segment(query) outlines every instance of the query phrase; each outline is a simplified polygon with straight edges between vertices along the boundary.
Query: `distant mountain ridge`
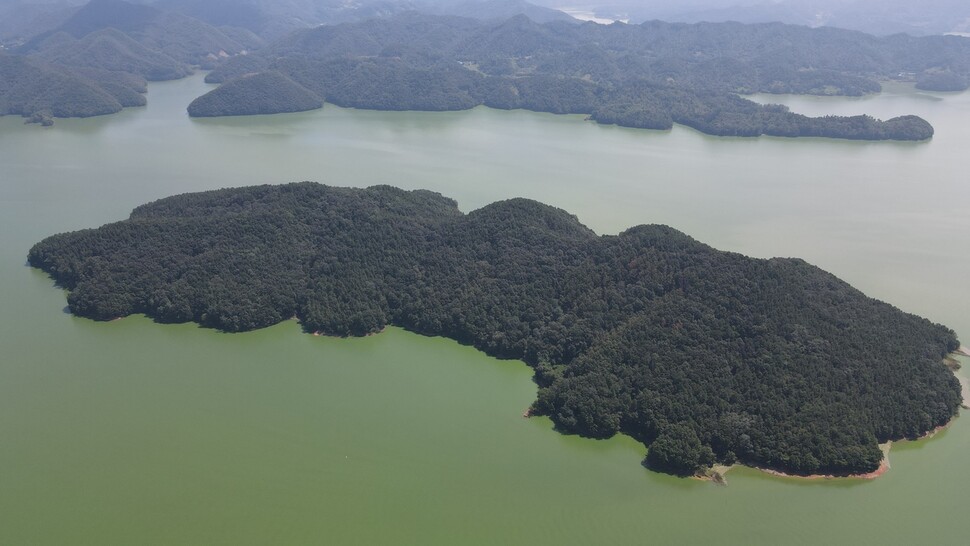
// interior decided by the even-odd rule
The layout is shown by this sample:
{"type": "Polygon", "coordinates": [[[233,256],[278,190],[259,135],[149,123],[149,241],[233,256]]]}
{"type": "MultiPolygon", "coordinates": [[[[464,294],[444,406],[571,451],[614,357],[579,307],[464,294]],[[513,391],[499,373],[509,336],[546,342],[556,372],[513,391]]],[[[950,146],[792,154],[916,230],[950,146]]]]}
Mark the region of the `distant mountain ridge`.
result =
{"type": "Polygon", "coordinates": [[[82,70],[76,72],[46,63],[42,60],[0,53],[0,115],[19,115],[47,120],[52,117],[85,117],[116,113],[126,106],[144,105],[144,97],[138,93],[138,82],[127,80],[123,77],[88,72],[88,78],[82,70]]]}
{"type": "Polygon", "coordinates": [[[52,0],[48,3],[37,4],[33,3],[24,3],[17,0],[11,2],[0,2],[0,44],[8,44],[12,46],[20,45],[27,39],[57,27],[64,23],[80,6],[66,0],[52,0]]]}
{"type": "MultiPolygon", "coordinates": [[[[385,16],[420,5],[428,9],[491,18],[524,12],[540,20],[572,20],[567,15],[520,0],[490,0],[455,3],[392,1],[367,1],[352,3],[324,0],[295,0],[285,3],[262,0],[163,0],[155,3],[118,0],[92,0],[85,5],[53,4],[44,9],[39,6],[1,8],[20,15],[14,18],[22,27],[5,28],[0,21],[0,46],[4,36],[18,38],[16,52],[39,59],[48,71],[67,70],[73,74],[60,82],[80,82],[109,92],[124,105],[144,103],[144,98],[136,99],[131,93],[144,92],[144,88],[114,73],[128,73],[150,81],[176,79],[191,74],[194,67],[213,68],[226,59],[263,47],[265,43],[254,31],[270,36],[283,34],[292,28],[308,27],[327,21],[385,16]],[[191,15],[197,15],[212,22],[205,22],[191,15]]],[[[289,111],[311,107],[317,94],[284,76],[251,80],[240,87],[262,84],[253,93],[263,93],[267,81],[279,81],[286,91],[268,101],[247,101],[248,105],[261,104],[271,111],[289,111]]],[[[225,107],[211,108],[219,99],[202,103],[210,106],[192,111],[229,112],[225,107]]],[[[56,108],[59,116],[73,116],[70,106],[56,108]]],[[[89,109],[81,108],[77,115],[88,115],[89,109]]],[[[113,108],[102,107],[97,111],[109,111],[113,108]]],[[[249,113],[246,106],[236,105],[249,113]]]]}
{"type": "Polygon", "coordinates": [[[541,6],[522,0],[467,0],[456,4],[449,3],[439,4],[429,3],[425,6],[418,5],[419,10],[435,14],[460,16],[483,20],[508,19],[519,15],[523,15],[531,20],[541,24],[554,21],[577,23],[579,22],[561,10],[541,6]]]}
{"type": "Polygon", "coordinates": [[[32,38],[19,49],[23,53],[43,53],[49,46],[51,37],[60,35],[57,41],[57,46],[64,47],[70,43],[64,35],[80,40],[90,35],[114,29],[146,48],[168,56],[175,62],[185,65],[211,65],[222,57],[239,54],[247,50],[247,46],[228,36],[220,30],[206,23],[178,13],[163,11],[150,6],[135,4],[121,0],[91,0],[61,25],[32,38]]]}
{"type": "Polygon", "coordinates": [[[35,56],[46,59],[50,62],[70,67],[84,67],[137,74],[151,81],[178,79],[193,73],[189,64],[181,62],[162,52],[145,46],[119,30],[110,27],[92,32],[78,39],[62,32],[51,35],[38,44],[35,56]]]}
{"type": "Polygon", "coordinates": [[[123,107],[144,105],[145,81],[178,79],[192,74],[195,66],[211,68],[224,59],[263,45],[262,40],[247,31],[239,29],[220,29],[182,14],[160,10],[155,7],[118,0],[94,0],[78,8],[64,7],[57,25],[33,36],[18,47],[16,52],[28,59],[20,61],[6,60],[9,70],[16,70],[23,80],[22,85],[10,86],[3,113],[30,116],[38,115],[47,122],[53,117],[82,117],[116,112],[123,107]],[[34,98],[22,96],[26,89],[33,89],[34,98]],[[48,82],[53,88],[36,87],[41,81],[48,82]]]}
{"type": "Polygon", "coordinates": [[[554,22],[539,24],[521,15],[504,20],[487,21],[409,12],[390,17],[296,31],[254,54],[230,59],[206,77],[215,84],[263,70],[276,70],[330,102],[341,106],[391,110],[455,110],[481,105],[559,113],[587,114],[594,121],[640,128],[668,129],[676,122],[716,136],[815,136],[875,140],[926,140],[933,135],[932,125],[913,115],[882,121],[865,116],[808,118],[778,106],[756,104],[738,96],[758,92],[857,96],[880,91],[878,79],[911,78],[922,88],[945,90],[965,88],[970,80],[970,40],[956,37],[873,37],[859,32],[775,24],[745,25],[736,23],[674,24],[655,21],[638,25],[554,22]]]}
{"type": "Polygon", "coordinates": [[[218,26],[226,25],[246,28],[270,40],[281,38],[290,32],[322,25],[330,25],[391,16],[409,11],[419,11],[432,14],[460,16],[484,20],[495,19],[506,19],[515,15],[522,14],[540,23],[552,21],[574,21],[571,17],[558,10],[540,6],[525,0],[362,0],[351,2],[340,0],[291,0],[284,2],[273,0],[158,0],[154,5],[160,8],[180,12],[218,26]]]}
{"type": "MultiPolygon", "coordinates": [[[[908,115],[884,121],[866,117],[810,119],[780,108],[760,106],[737,96],[756,92],[860,95],[879,91],[879,78],[914,80],[921,90],[960,91],[970,85],[970,40],[952,36],[916,38],[903,35],[880,38],[832,28],[813,29],[779,24],[741,25],[734,23],[683,25],[655,21],[638,25],[581,24],[557,11],[538,7],[522,0],[494,0],[455,2],[296,0],[282,4],[264,0],[222,1],[164,0],[156,5],[200,12],[220,22],[260,21],[269,25],[287,12],[295,26],[307,26],[323,17],[358,19],[369,14],[374,19],[297,30],[267,45],[249,29],[227,26],[219,28],[188,15],[122,0],[92,0],[54,27],[32,37],[17,50],[44,60],[48,68],[63,67],[94,81],[113,72],[131,73],[147,80],[176,79],[191,73],[194,67],[215,68],[207,81],[217,82],[272,69],[313,95],[341,105],[366,108],[435,110],[468,108],[478,105],[586,115],[597,122],[664,130],[679,122],[709,134],[732,136],[830,136],[842,138],[925,140],[934,134],[928,122],[908,115]],[[423,6],[439,15],[402,10],[423,6]]],[[[303,93],[285,93],[269,110],[290,111],[310,105],[283,104],[303,93]]],[[[257,94],[265,88],[253,80],[234,87],[232,96],[240,98],[248,85],[257,94]]],[[[103,83],[126,97],[117,80],[103,83]]]]}
{"type": "Polygon", "coordinates": [[[567,5],[583,11],[591,12],[603,18],[628,20],[634,23],[656,20],[691,23],[736,21],[748,24],[774,22],[815,27],[839,28],[860,31],[880,36],[904,33],[916,36],[939,35],[955,32],[970,32],[970,4],[964,0],[694,0],[681,0],[677,2],[663,2],[656,0],[578,0],[567,2],[556,0],[532,0],[538,4],[556,7],[567,5]]]}

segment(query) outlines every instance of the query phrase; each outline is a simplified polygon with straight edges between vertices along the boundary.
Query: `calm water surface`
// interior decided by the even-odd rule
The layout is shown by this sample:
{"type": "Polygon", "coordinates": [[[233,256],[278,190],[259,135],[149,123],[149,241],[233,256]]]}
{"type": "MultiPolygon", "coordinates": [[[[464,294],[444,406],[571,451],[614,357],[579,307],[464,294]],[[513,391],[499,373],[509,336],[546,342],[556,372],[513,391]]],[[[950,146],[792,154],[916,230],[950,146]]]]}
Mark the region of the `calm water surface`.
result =
{"type": "Polygon", "coordinates": [[[874,143],[816,140],[711,138],[681,127],[663,133],[598,126],[573,117],[480,109],[451,113],[392,113],[326,108],[316,113],[190,121],[183,109],[207,87],[199,77],[150,86],[149,107],[91,120],[59,120],[55,128],[23,127],[19,118],[0,118],[0,544],[294,544],[583,544],[602,543],[833,544],[968,543],[970,423],[964,418],[932,440],[894,446],[891,471],[880,480],[802,482],[733,469],[728,488],[651,473],[639,465],[645,449],[628,438],[596,441],[558,435],[547,420],[520,417],[536,393],[529,370],[521,362],[496,360],[446,340],[421,337],[397,329],[359,340],[305,336],[293,321],[248,334],[228,335],[187,325],[157,325],[139,316],[102,324],[66,315],[64,294],[23,262],[29,246],[46,235],[122,219],[138,204],[176,193],[240,185],[308,180],[359,186],[383,183],[436,190],[455,198],[466,212],[505,197],[526,196],[565,208],[600,233],[614,233],[640,223],[667,223],[715,247],[761,257],[798,256],[833,272],[869,294],[948,325],[970,342],[970,184],[966,168],[970,128],[970,94],[920,94],[900,85],[868,99],[759,97],[810,114],[922,115],[938,129],[931,143],[874,143]]]}

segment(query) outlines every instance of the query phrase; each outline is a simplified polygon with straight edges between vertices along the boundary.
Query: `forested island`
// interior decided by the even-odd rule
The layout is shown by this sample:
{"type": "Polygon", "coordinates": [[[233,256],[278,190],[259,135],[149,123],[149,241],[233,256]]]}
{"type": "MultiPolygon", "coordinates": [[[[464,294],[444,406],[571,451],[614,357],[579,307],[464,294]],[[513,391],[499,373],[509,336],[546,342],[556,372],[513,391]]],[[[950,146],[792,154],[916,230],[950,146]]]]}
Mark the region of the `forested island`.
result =
{"type": "MultiPolygon", "coordinates": [[[[484,21],[411,12],[392,17],[296,31],[253,54],[230,59],[206,77],[209,82],[218,83],[267,70],[280,72],[311,92],[338,106],[387,110],[459,110],[481,105],[505,109],[520,108],[543,112],[583,114],[600,123],[663,130],[679,123],[716,136],[811,136],[873,140],[924,140],[933,136],[933,126],[917,116],[903,116],[883,121],[867,116],[812,118],[788,111],[784,106],[755,104],[741,96],[755,92],[856,96],[880,91],[879,79],[911,79],[924,88],[945,90],[965,88],[970,72],[970,39],[958,37],[878,37],[837,29],[817,29],[778,24],[743,25],[734,23],[685,25],[653,21],[640,25],[551,22],[540,24],[520,15],[503,21],[484,21]]],[[[249,81],[238,84],[232,92],[244,109],[249,81]]],[[[217,110],[196,108],[193,114],[218,115],[217,110]]]]}
{"type": "Polygon", "coordinates": [[[67,293],[72,313],[102,321],[142,312],[160,322],[193,322],[231,332],[256,329],[297,317],[306,331],[360,337],[393,324],[422,334],[446,336],[501,358],[522,359],[533,368],[540,391],[531,411],[551,417],[559,431],[601,439],[624,432],[649,446],[646,465],[661,471],[687,476],[714,463],[740,463],[792,473],[845,475],[875,471],[882,457],[878,442],[916,437],[947,423],[956,413],[961,400],[958,382],[941,361],[959,345],[951,330],[867,297],[832,275],[797,259],[756,259],[713,249],[667,226],[641,225],[614,236],[598,236],[566,212],[525,198],[499,202],[464,215],[452,200],[428,191],[405,191],[384,185],[360,190],[307,183],[230,189],[175,196],[136,208],[127,220],[45,239],[29,250],[28,263],[49,273],[67,293]]]}

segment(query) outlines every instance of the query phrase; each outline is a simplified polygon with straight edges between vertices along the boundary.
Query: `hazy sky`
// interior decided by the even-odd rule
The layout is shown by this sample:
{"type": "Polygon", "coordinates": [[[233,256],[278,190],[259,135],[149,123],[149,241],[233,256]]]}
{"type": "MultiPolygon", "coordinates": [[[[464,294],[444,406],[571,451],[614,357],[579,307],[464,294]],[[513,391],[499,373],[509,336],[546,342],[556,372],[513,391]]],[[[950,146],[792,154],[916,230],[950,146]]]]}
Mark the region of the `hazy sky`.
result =
{"type": "MultiPolygon", "coordinates": [[[[860,30],[876,34],[903,32],[914,34],[936,34],[950,32],[970,32],[970,0],[675,0],[528,0],[535,4],[557,8],[572,8],[591,12],[608,19],[628,19],[633,22],[655,19],[687,22],[732,20],[749,23],[775,21],[813,26],[827,25],[860,30]]],[[[418,5],[425,3],[453,4],[466,3],[474,0],[357,0],[350,2],[343,0],[237,0],[242,3],[272,6],[286,11],[291,7],[294,15],[316,12],[318,7],[331,8],[356,4],[395,3],[418,5]]],[[[0,0],[0,11],[18,4],[82,4],[87,0],[0,0]]],[[[154,0],[131,0],[141,3],[154,3],[154,0]]],[[[203,6],[207,0],[196,0],[203,6]]]]}
{"type": "Polygon", "coordinates": [[[970,0],[682,0],[675,2],[664,0],[530,0],[534,3],[557,8],[572,7],[594,12],[601,17],[629,19],[635,22],[651,19],[660,19],[689,22],[734,20],[747,23],[776,21],[813,26],[833,26],[860,30],[876,34],[888,34],[900,32],[915,34],[937,34],[949,32],[970,32],[970,0]]]}

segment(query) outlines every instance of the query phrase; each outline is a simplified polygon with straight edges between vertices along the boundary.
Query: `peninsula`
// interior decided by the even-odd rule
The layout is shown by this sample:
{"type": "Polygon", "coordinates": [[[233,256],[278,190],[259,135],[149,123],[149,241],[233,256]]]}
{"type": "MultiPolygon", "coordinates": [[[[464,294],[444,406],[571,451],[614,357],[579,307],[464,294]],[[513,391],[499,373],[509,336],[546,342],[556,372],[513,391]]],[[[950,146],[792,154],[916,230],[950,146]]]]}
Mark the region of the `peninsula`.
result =
{"type": "Polygon", "coordinates": [[[952,330],[868,297],[830,274],[796,258],[755,259],[713,249],[667,226],[641,224],[614,236],[598,236],[565,211],[525,199],[501,201],[464,215],[453,200],[428,191],[406,191],[386,186],[356,189],[307,183],[261,186],[174,196],[136,208],[127,220],[45,239],[30,249],[28,260],[66,288],[71,312],[102,321],[141,312],[160,322],[194,322],[233,333],[265,327],[296,316],[308,332],[360,337],[394,324],[425,335],[447,336],[501,358],[522,359],[534,369],[539,392],[531,412],[549,416],[561,432],[599,438],[625,433],[648,445],[647,466],[685,476],[713,465],[739,463],[796,474],[860,475],[880,468],[880,442],[920,436],[950,421],[961,403],[960,385],[944,364],[943,357],[960,346],[952,330]]]}

